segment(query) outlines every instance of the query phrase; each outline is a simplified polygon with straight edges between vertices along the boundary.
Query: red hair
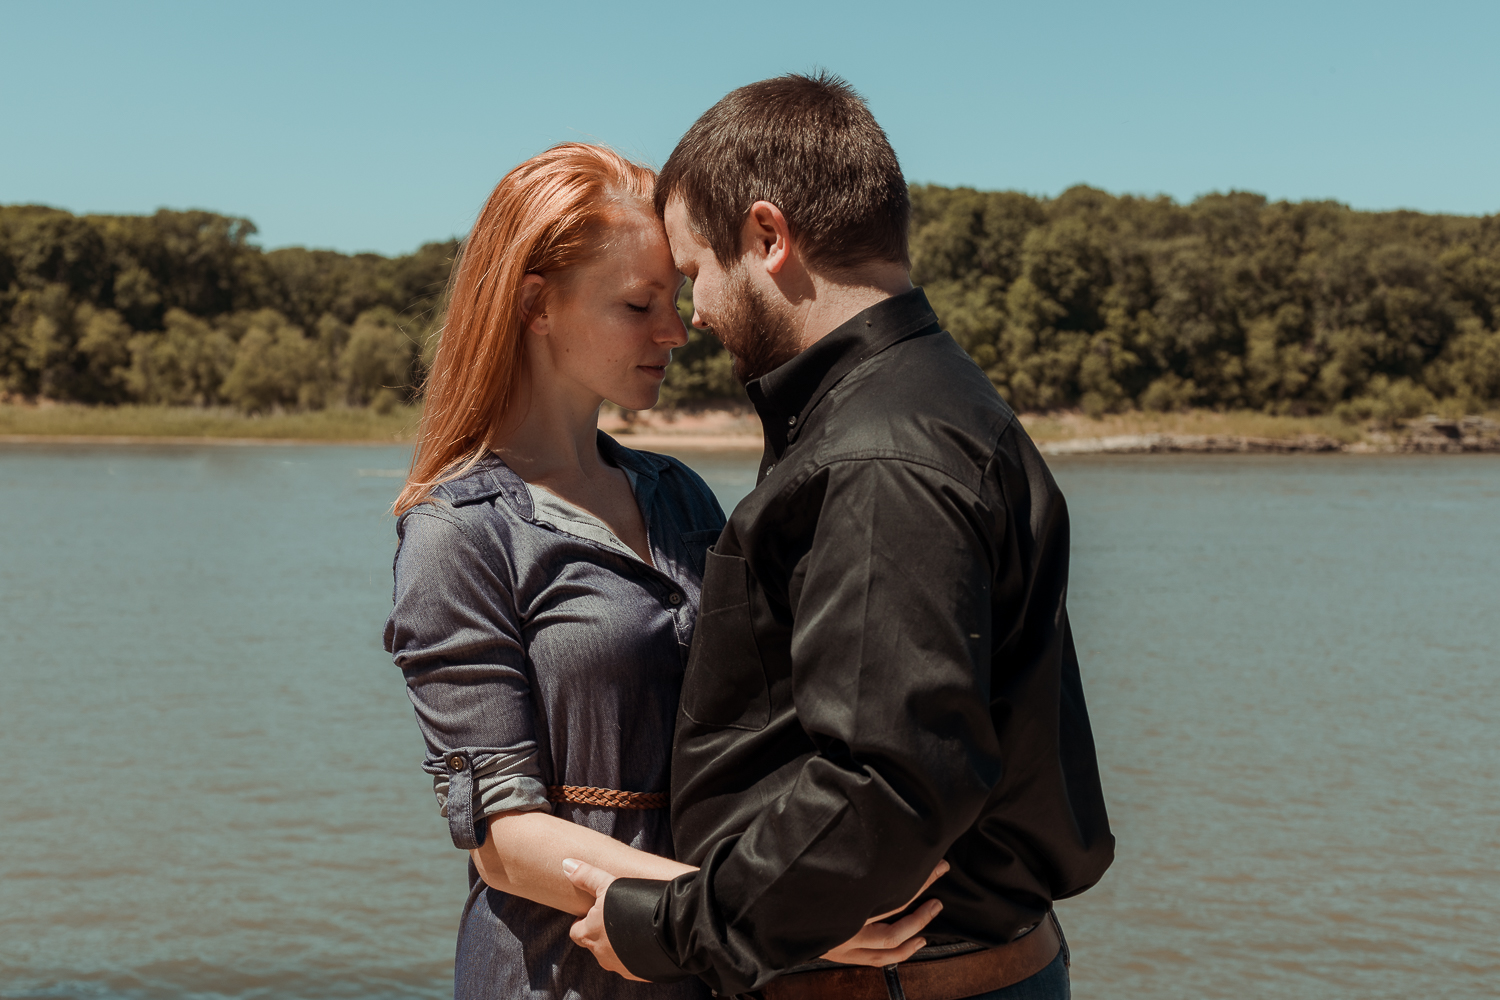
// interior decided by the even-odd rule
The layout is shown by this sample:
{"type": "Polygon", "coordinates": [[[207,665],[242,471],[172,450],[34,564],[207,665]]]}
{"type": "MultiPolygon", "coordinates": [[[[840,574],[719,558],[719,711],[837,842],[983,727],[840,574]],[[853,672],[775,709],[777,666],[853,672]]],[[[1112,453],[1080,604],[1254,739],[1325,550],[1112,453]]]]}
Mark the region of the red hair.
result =
{"type": "Polygon", "coordinates": [[[522,360],[523,330],[544,304],[540,296],[528,317],[521,316],[521,290],[526,274],[552,278],[597,256],[608,244],[606,230],[629,207],[651,212],[654,172],[608,149],[581,143],[562,143],[516,166],[500,181],[484,205],[450,277],[440,343],[424,389],[425,401],[410,472],[393,508],[397,516],[428,499],[435,486],[461,475],[485,454],[489,436],[513,398],[522,360]]]}

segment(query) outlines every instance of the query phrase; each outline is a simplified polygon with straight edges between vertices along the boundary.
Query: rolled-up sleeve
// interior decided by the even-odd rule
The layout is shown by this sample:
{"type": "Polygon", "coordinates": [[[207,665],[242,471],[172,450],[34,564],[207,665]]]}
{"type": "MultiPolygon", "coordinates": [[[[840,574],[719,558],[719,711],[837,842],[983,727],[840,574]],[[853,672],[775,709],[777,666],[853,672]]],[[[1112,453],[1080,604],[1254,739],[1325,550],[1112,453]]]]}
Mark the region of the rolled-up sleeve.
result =
{"type": "Polygon", "coordinates": [[[422,767],[434,777],[434,788],[456,848],[473,849],[483,840],[482,819],[495,813],[551,809],[540,765],[531,689],[511,590],[504,576],[505,554],[472,538],[440,508],[429,504],[405,515],[399,525],[400,542],[395,562],[394,608],[385,628],[385,645],[402,671],[429,753],[422,767]]]}

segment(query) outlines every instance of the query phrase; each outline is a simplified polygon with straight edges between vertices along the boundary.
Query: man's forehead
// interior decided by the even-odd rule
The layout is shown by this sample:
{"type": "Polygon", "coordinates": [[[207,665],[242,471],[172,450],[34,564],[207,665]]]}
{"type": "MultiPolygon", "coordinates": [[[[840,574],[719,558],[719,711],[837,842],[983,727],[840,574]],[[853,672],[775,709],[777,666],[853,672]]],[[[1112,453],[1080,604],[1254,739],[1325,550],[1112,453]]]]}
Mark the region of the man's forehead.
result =
{"type": "Polygon", "coordinates": [[[692,240],[701,245],[706,245],[696,231],[684,200],[678,195],[673,195],[668,201],[664,209],[663,220],[665,226],[670,233],[675,230],[682,240],[692,240]]]}
{"type": "Polygon", "coordinates": [[[669,199],[664,210],[664,223],[673,260],[680,265],[707,250],[707,245],[691,224],[685,203],[681,196],[674,194],[669,199]]]}

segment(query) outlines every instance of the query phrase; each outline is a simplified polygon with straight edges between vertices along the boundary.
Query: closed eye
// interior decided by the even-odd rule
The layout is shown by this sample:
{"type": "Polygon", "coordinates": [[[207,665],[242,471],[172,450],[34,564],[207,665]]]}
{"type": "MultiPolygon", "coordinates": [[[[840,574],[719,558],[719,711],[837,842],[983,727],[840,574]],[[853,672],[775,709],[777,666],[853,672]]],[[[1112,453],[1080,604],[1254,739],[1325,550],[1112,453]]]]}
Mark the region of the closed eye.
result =
{"type": "Polygon", "coordinates": [[[642,313],[648,312],[650,307],[649,299],[645,305],[635,305],[637,304],[626,302],[628,308],[635,312],[642,313]]]}

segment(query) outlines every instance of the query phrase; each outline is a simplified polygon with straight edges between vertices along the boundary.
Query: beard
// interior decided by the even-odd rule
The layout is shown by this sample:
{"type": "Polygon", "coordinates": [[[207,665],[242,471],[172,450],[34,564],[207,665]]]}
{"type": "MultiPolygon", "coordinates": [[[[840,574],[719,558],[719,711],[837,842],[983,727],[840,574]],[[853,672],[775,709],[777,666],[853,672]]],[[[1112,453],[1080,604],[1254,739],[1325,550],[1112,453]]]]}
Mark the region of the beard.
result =
{"type": "Polygon", "coordinates": [[[797,337],[791,318],[774,310],[768,300],[752,284],[744,270],[737,270],[730,282],[728,302],[711,327],[732,358],[734,375],[743,385],[759,378],[778,367],[799,353],[796,345],[797,337]]]}

